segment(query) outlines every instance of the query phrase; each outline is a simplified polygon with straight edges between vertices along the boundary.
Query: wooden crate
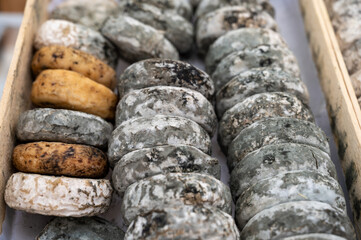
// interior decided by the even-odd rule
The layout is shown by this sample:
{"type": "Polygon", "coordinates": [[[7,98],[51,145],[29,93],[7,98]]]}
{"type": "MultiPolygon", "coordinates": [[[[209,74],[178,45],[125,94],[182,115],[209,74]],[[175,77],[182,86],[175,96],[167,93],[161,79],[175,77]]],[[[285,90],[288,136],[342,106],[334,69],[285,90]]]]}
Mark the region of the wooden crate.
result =
{"type": "Polygon", "coordinates": [[[300,0],[301,9],[304,19],[305,27],[313,55],[314,60],[317,66],[321,84],[327,103],[327,108],[332,128],[337,145],[342,167],[345,175],[347,188],[349,193],[351,205],[353,212],[356,230],[359,236],[361,236],[361,178],[360,174],[361,170],[361,111],[347,70],[324,2],[323,0],[300,0]]]}
{"type": "Polygon", "coordinates": [[[31,108],[30,92],[32,81],[30,69],[30,63],[33,51],[33,41],[37,30],[47,17],[47,0],[28,0],[25,8],[23,21],[19,31],[18,37],[15,46],[13,57],[8,74],[6,83],[4,87],[3,94],[0,104],[0,164],[1,168],[0,183],[0,231],[2,231],[1,227],[5,216],[5,211],[4,192],[6,182],[12,172],[11,161],[11,156],[15,142],[15,131],[17,122],[20,114],[24,111],[31,108]]]}

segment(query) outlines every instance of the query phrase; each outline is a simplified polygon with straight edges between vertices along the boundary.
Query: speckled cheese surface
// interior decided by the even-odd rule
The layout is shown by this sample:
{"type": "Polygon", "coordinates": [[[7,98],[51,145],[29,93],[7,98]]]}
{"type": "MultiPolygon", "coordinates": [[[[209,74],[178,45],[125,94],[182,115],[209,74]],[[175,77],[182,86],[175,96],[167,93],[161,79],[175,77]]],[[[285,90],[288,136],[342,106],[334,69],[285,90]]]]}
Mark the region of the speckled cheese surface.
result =
{"type": "Polygon", "coordinates": [[[126,61],[133,62],[149,58],[160,57],[158,58],[178,59],[179,55],[176,49],[164,36],[164,34],[150,26],[143,23],[133,18],[124,15],[120,13],[116,16],[110,16],[101,28],[101,33],[117,46],[120,54],[126,61]]]}
{"type": "Polygon", "coordinates": [[[309,145],[318,148],[328,154],[330,154],[328,140],[324,132],[317,126],[315,124],[308,121],[290,118],[271,118],[256,122],[243,130],[240,133],[232,142],[229,147],[228,156],[228,165],[232,170],[237,163],[241,161],[248,154],[262,147],[274,144],[289,143],[295,143],[309,145]]]}
{"type": "Polygon", "coordinates": [[[128,67],[119,78],[118,83],[118,90],[120,98],[132,90],[155,86],[171,86],[188,88],[199,92],[204,95],[208,99],[212,99],[215,91],[213,82],[207,73],[185,62],[172,60],[156,59],[149,59],[135,63],[128,67]]]}
{"type": "Polygon", "coordinates": [[[306,234],[300,235],[284,238],[282,239],[285,240],[345,240],[347,239],[336,235],[329,234],[315,233],[313,234],[306,234]]]}
{"type": "Polygon", "coordinates": [[[82,218],[55,218],[45,226],[41,233],[37,236],[36,240],[47,240],[51,239],[64,240],[76,239],[87,240],[124,240],[124,233],[121,229],[104,219],[97,217],[84,217],[82,218]]]}
{"type": "Polygon", "coordinates": [[[92,55],[105,62],[114,68],[116,64],[117,60],[117,53],[115,47],[105,38],[98,32],[90,28],[77,24],[72,23],[68,21],[62,20],[46,20],[40,27],[36,35],[34,42],[34,47],[38,50],[44,46],[59,45],[70,47],[83,51],[92,55]]]}
{"type": "Polygon", "coordinates": [[[263,93],[254,95],[245,99],[244,101],[240,102],[225,112],[219,123],[219,133],[220,145],[226,149],[242,130],[253,123],[263,119],[278,117],[285,117],[299,119],[313,122],[314,120],[312,112],[295,96],[287,93],[277,92],[271,93],[263,93]]]}
{"type": "Polygon", "coordinates": [[[130,152],[144,148],[147,148],[166,145],[186,145],[193,146],[208,154],[211,153],[211,141],[207,132],[199,125],[193,121],[182,117],[167,116],[161,115],[156,115],[156,116],[148,118],[143,117],[129,120],[123,123],[114,130],[109,141],[108,150],[108,158],[111,166],[113,166],[126,154],[130,152]]]}
{"type": "Polygon", "coordinates": [[[258,213],[264,210],[283,203],[299,201],[316,201],[326,203],[338,210],[346,215],[346,202],[341,187],[335,179],[314,171],[294,171],[277,175],[273,177],[261,180],[246,190],[238,199],[236,203],[236,218],[239,229],[243,229],[249,220],[258,213]]]}
{"type": "Polygon", "coordinates": [[[138,216],[129,227],[124,238],[127,240],[131,240],[142,239],[147,240],[156,239],[169,240],[178,239],[197,240],[201,239],[214,240],[239,240],[240,235],[232,217],[226,213],[216,208],[207,208],[200,206],[185,206],[180,204],[172,206],[159,206],[153,211],[142,216],[138,216]]]}
{"type": "Polygon", "coordinates": [[[84,144],[102,148],[106,147],[109,138],[113,129],[112,125],[101,118],[97,116],[85,113],[75,111],[60,109],[41,108],[37,109],[29,110],[20,115],[16,131],[18,139],[22,141],[49,141],[84,144]]]}
{"type": "Polygon", "coordinates": [[[168,145],[166,146],[162,146],[151,148],[146,148],[128,153],[122,157],[113,169],[112,180],[113,185],[118,194],[122,196],[128,186],[142,179],[159,174],[164,174],[174,172],[186,173],[193,172],[208,174],[220,180],[221,172],[221,167],[218,160],[204,153],[195,147],[183,145],[168,145]]]}
{"type": "Polygon", "coordinates": [[[190,119],[196,122],[204,128],[211,136],[215,133],[217,124],[217,118],[212,105],[203,95],[196,91],[185,88],[165,86],[156,86],[133,91],[124,96],[118,104],[116,112],[116,126],[127,120],[138,117],[150,117],[159,114],[173,116],[178,116],[190,119]]]}
{"type": "Polygon", "coordinates": [[[27,212],[45,215],[60,216],[65,217],[70,216],[74,217],[91,216],[103,213],[107,210],[111,202],[112,188],[109,180],[101,179],[97,180],[93,179],[82,179],[63,177],[57,177],[34,174],[27,174],[18,172],[12,175],[7,183],[5,191],[5,201],[9,207],[27,212]]]}
{"type": "Polygon", "coordinates": [[[127,224],[134,220],[136,216],[146,214],[150,212],[158,206],[165,205],[174,204],[197,205],[217,208],[231,215],[232,198],[229,187],[215,178],[206,174],[194,173],[169,173],[165,175],[160,174],[141,180],[129,186],[124,195],[121,211],[124,219],[127,224]]]}
{"type": "Polygon", "coordinates": [[[264,28],[271,29],[277,31],[277,25],[274,19],[266,12],[260,11],[255,8],[248,6],[243,5],[237,6],[225,7],[218,9],[205,15],[201,17],[197,20],[196,41],[198,48],[199,52],[205,54],[212,43],[219,37],[230,31],[235,30],[241,28],[264,28]]]}

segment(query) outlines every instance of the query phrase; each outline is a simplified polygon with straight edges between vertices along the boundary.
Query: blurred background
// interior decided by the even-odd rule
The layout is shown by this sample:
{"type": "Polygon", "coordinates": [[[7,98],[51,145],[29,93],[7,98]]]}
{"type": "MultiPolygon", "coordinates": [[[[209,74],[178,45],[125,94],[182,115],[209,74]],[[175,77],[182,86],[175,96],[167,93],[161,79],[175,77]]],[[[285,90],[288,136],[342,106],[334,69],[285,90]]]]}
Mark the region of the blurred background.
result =
{"type": "Polygon", "coordinates": [[[2,95],[2,91],[6,78],[12,55],[17,35],[21,22],[23,15],[23,11],[25,6],[26,0],[0,0],[0,99],[2,95]]]}

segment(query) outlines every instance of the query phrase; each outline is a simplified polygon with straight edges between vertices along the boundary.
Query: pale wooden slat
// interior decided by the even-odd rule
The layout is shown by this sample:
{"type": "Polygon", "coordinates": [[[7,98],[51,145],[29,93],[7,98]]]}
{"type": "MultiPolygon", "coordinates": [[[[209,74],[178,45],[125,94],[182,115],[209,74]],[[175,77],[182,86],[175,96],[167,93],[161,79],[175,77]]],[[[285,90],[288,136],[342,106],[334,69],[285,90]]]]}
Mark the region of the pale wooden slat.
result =
{"type": "Polygon", "coordinates": [[[338,146],[342,167],[345,173],[346,183],[349,193],[357,232],[361,237],[361,178],[360,174],[361,168],[361,113],[342,55],[325,6],[324,2],[320,0],[300,0],[300,3],[304,18],[305,26],[315,62],[316,62],[322,87],[326,98],[328,110],[335,138],[338,146]]]}
{"type": "Polygon", "coordinates": [[[15,129],[20,113],[31,107],[30,92],[32,82],[30,70],[30,59],[31,61],[33,47],[32,46],[35,34],[40,24],[47,18],[47,0],[28,0],[26,6],[24,17],[15,46],[14,53],[5,85],[2,98],[0,104],[0,164],[1,168],[0,183],[0,219],[1,227],[5,216],[5,209],[4,196],[5,184],[11,173],[11,156],[15,140],[15,129]]]}

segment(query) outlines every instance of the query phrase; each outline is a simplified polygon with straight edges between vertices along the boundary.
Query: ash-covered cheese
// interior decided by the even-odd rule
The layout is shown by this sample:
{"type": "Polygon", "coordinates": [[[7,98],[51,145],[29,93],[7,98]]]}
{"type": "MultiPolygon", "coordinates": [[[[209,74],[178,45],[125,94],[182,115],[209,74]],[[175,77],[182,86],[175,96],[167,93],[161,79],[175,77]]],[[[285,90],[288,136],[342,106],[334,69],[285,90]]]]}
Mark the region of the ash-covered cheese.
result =
{"type": "Polygon", "coordinates": [[[151,117],[145,117],[133,119],[124,122],[114,130],[109,141],[108,150],[108,156],[111,167],[113,166],[126,154],[130,152],[144,148],[148,148],[166,145],[187,145],[195,147],[208,154],[211,153],[211,141],[207,132],[199,125],[194,121],[181,117],[158,115],[151,117]]]}
{"type": "Polygon", "coordinates": [[[196,122],[204,128],[212,137],[215,132],[217,124],[217,118],[212,105],[203,95],[196,91],[185,88],[165,86],[156,86],[133,91],[124,96],[118,104],[116,112],[116,125],[118,126],[123,122],[133,118],[142,117],[150,117],[159,114],[173,116],[178,116],[190,119],[196,122]]]}
{"type": "Polygon", "coordinates": [[[243,4],[252,5],[255,7],[258,7],[259,11],[264,11],[268,12],[273,18],[274,14],[274,9],[270,3],[269,0],[204,0],[199,3],[195,16],[197,17],[197,18],[202,16],[203,15],[216,10],[222,7],[232,6],[245,5],[243,4]]]}
{"type": "Polygon", "coordinates": [[[143,23],[135,19],[119,13],[118,15],[109,17],[101,29],[101,33],[117,46],[120,54],[124,59],[130,62],[133,62],[145,59],[159,57],[157,58],[178,59],[179,55],[176,49],[164,36],[164,34],[150,26],[143,23]]]}
{"type": "Polygon", "coordinates": [[[230,54],[236,52],[246,49],[252,49],[262,45],[277,46],[283,46],[284,48],[288,48],[284,40],[280,34],[269,29],[257,28],[243,28],[241,29],[233,30],[218,38],[210,47],[205,59],[206,71],[210,74],[212,74],[221,60],[230,54]]]}
{"type": "Polygon", "coordinates": [[[193,25],[187,20],[181,16],[177,14],[166,11],[162,11],[162,9],[147,3],[137,3],[134,1],[125,1],[120,4],[122,13],[133,18],[158,30],[163,31],[166,38],[177,48],[179,52],[184,53],[188,52],[192,48],[193,42],[193,25]]]}
{"type": "Polygon", "coordinates": [[[278,67],[295,77],[300,77],[300,70],[298,66],[297,61],[295,57],[291,51],[287,47],[281,46],[277,46],[263,45],[252,49],[246,49],[241,51],[235,52],[231,54],[226,57],[220,62],[212,75],[216,90],[220,89],[226,84],[234,77],[240,73],[247,70],[254,68],[263,67],[278,67]]]}
{"type": "Polygon", "coordinates": [[[296,202],[283,203],[265,210],[259,213],[250,220],[241,232],[241,239],[249,240],[252,239],[263,239],[267,240],[272,239],[282,239],[289,236],[317,233],[325,233],[335,235],[349,239],[355,239],[355,233],[351,222],[346,214],[335,209],[328,204],[315,201],[300,201],[296,202]]]}
{"type": "Polygon", "coordinates": [[[128,0],[129,2],[138,3],[146,3],[154,6],[161,9],[165,12],[167,12],[180,15],[189,20],[191,20],[192,19],[193,11],[192,7],[188,1],[189,0],[128,0]]]}
{"type": "Polygon", "coordinates": [[[116,64],[117,60],[117,52],[114,46],[105,38],[98,32],[90,28],[64,20],[46,20],[40,27],[36,35],[34,42],[34,47],[38,50],[45,46],[58,45],[75,48],[76,49],[88,53],[105,62],[109,65],[114,68],[116,64]]]}
{"type": "Polygon", "coordinates": [[[219,179],[221,175],[221,168],[218,159],[212,157],[204,153],[195,147],[183,145],[169,145],[165,146],[161,146],[152,148],[146,148],[128,153],[121,158],[115,166],[113,171],[112,180],[114,188],[121,197],[128,186],[142,179],[159,174],[165,174],[174,172],[187,173],[194,172],[207,174],[219,179]]]}
{"type": "Polygon", "coordinates": [[[172,204],[198,205],[217,208],[231,215],[232,205],[232,201],[230,189],[226,185],[215,178],[206,174],[194,173],[169,173],[165,175],[160,174],[141,180],[129,186],[124,195],[121,211],[126,224],[130,224],[134,220],[136,216],[146,214],[152,211],[158,206],[172,204]]]}
{"type": "Polygon", "coordinates": [[[262,93],[254,95],[237,104],[225,112],[219,124],[219,136],[221,147],[227,148],[234,138],[245,128],[255,122],[264,119],[278,117],[285,117],[313,121],[313,116],[310,110],[295,96],[287,93],[275,92],[271,93],[262,93]]]}
{"type": "Polygon", "coordinates": [[[236,165],[231,174],[230,185],[232,193],[234,198],[238,198],[242,193],[252,185],[264,179],[269,178],[281,173],[290,171],[301,170],[313,170],[325,175],[328,175],[337,180],[337,176],[336,169],[329,155],[318,148],[302,144],[288,143],[284,143],[282,144],[274,144],[266,146],[252,152],[236,165]]]}
{"type": "Polygon", "coordinates": [[[61,109],[42,108],[38,109],[29,110],[21,114],[16,131],[17,138],[21,141],[48,141],[83,144],[89,145],[102,148],[105,148],[113,130],[113,126],[101,118],[97,116],[81,112],[61,109]]]}
{"type": "Polygon", "coordinates": [[[216,208],[208,208],[200,206],[179,205],[165,206],[159,206],[152,211],[142,216],[138,216],[131,224],[128,229],[125,236],[125,240],[135,240],[140,239],[149,240],[160,239],[164,240],[183,239],[196,240],[196,239],[219,240],[238,240],[240,235],[232,217],[226,213],[216,208]]]}
{"type": "Polygon", "coordinates": [[[96,240],[120,240],[124,239],[124,234],[123,230],[104,219],[97,217],[91,217],[75,218],[69,217],[71,218],[55,218],[49,222],[37,237],[36,240],[45,240],[54,239],[63,240],[67,239],[96,240]]]}
{"type": "Polygon", "coordinates": [[[62,19],[89,27],[95,30],[99,30],[105,21],[108,17],[115,14],[119,11],[118,7],[118,3],[114,0],[94,0],[90,1],[86,0],[66,0],[58,5],[51,13],[49,18],[56,19],[62,19]]]}
{"type": "Polygon", "coordinates": [[[306,234],[293,236],[291,237],[283,238],[283,240],[346,240],[346,238],[331,234],[315,233],[311,234],[306,234]]]}
{"type": "Polygon", "coordinates": [[[220,117],[229,109],[238,103],[253,95],[261,93],[272,92],[286,92],[294,95],[304,103],[308,105],[309,99],[308,91],[304,83],[299,78],[295,77],[279,68],[256,68],[241,73],[235,77],[219,90],[216,96],[217,115],[220,117]]]}
{"type": "Polygon", "coordinates": [[[327,137],[323,131],[317,126],[315,124],[308,121],[290,118],[271,118],[269,119],[265,119],[254,123],[243,130],[240,133],[232,142],[229,147],[228,156],[228,166],[232,169],[248,154],[262,147],[275,144],[292,143],[302,144],[318,148],[328,154],[330,154],[330,150],[327,137]]]}
{"type": "Polygon", "coordinates": [[[12,175],[6,184],[5,195],[5,201],[9,207],[31,213],[46,215],[66,217],[69,216],[75,217],[90,216],[103,213],[108,209],[111,201],[112,191],[113,191],[109,180],[103,179],[85,179],[62,177],[47,176],[35,174],[27,174],[18,172],[12,175]]]}
{"type": "Polygon", "coordinates": [[[218,9],[203,16],[198,19],[197,23],[196,36],[196,40],[199,51],[204,54],[206,53],[210,45],[219,37],[230,31],[235,30],[241,28],[264,28],[271,29],[277,31],[277,25],[274,19],[266,12],[257,10],[257,9],[248,5],[239,5],[237,6],[225,7],[218,9]]]}
{"type": "Polygon", "coordinates": [[[264,210],[283,203],[298,201],[316,201],[326,203],[346,215],[346,204],[342,189],[341,187],[335,179],[314,171],[294,171],[280,174],[273,177],[261,180],[246,190],[238,199],[236,203],[236,221],[239,229],[243,229],[249,220],[258,213],[264,210]]]}
{"type": "Polygon", "coordinates": [[[120,77],[118,83],[118,91],[121,99],[126,94],[131,91],[148,87],[157,86],[171,86],[188,88],[199,92],[204,95],[207,99],[211,100],[215,91],[213,82],[207,73],[185,62],[161,59],[149,59],[135,63],[128,67],[120,77]]]}

